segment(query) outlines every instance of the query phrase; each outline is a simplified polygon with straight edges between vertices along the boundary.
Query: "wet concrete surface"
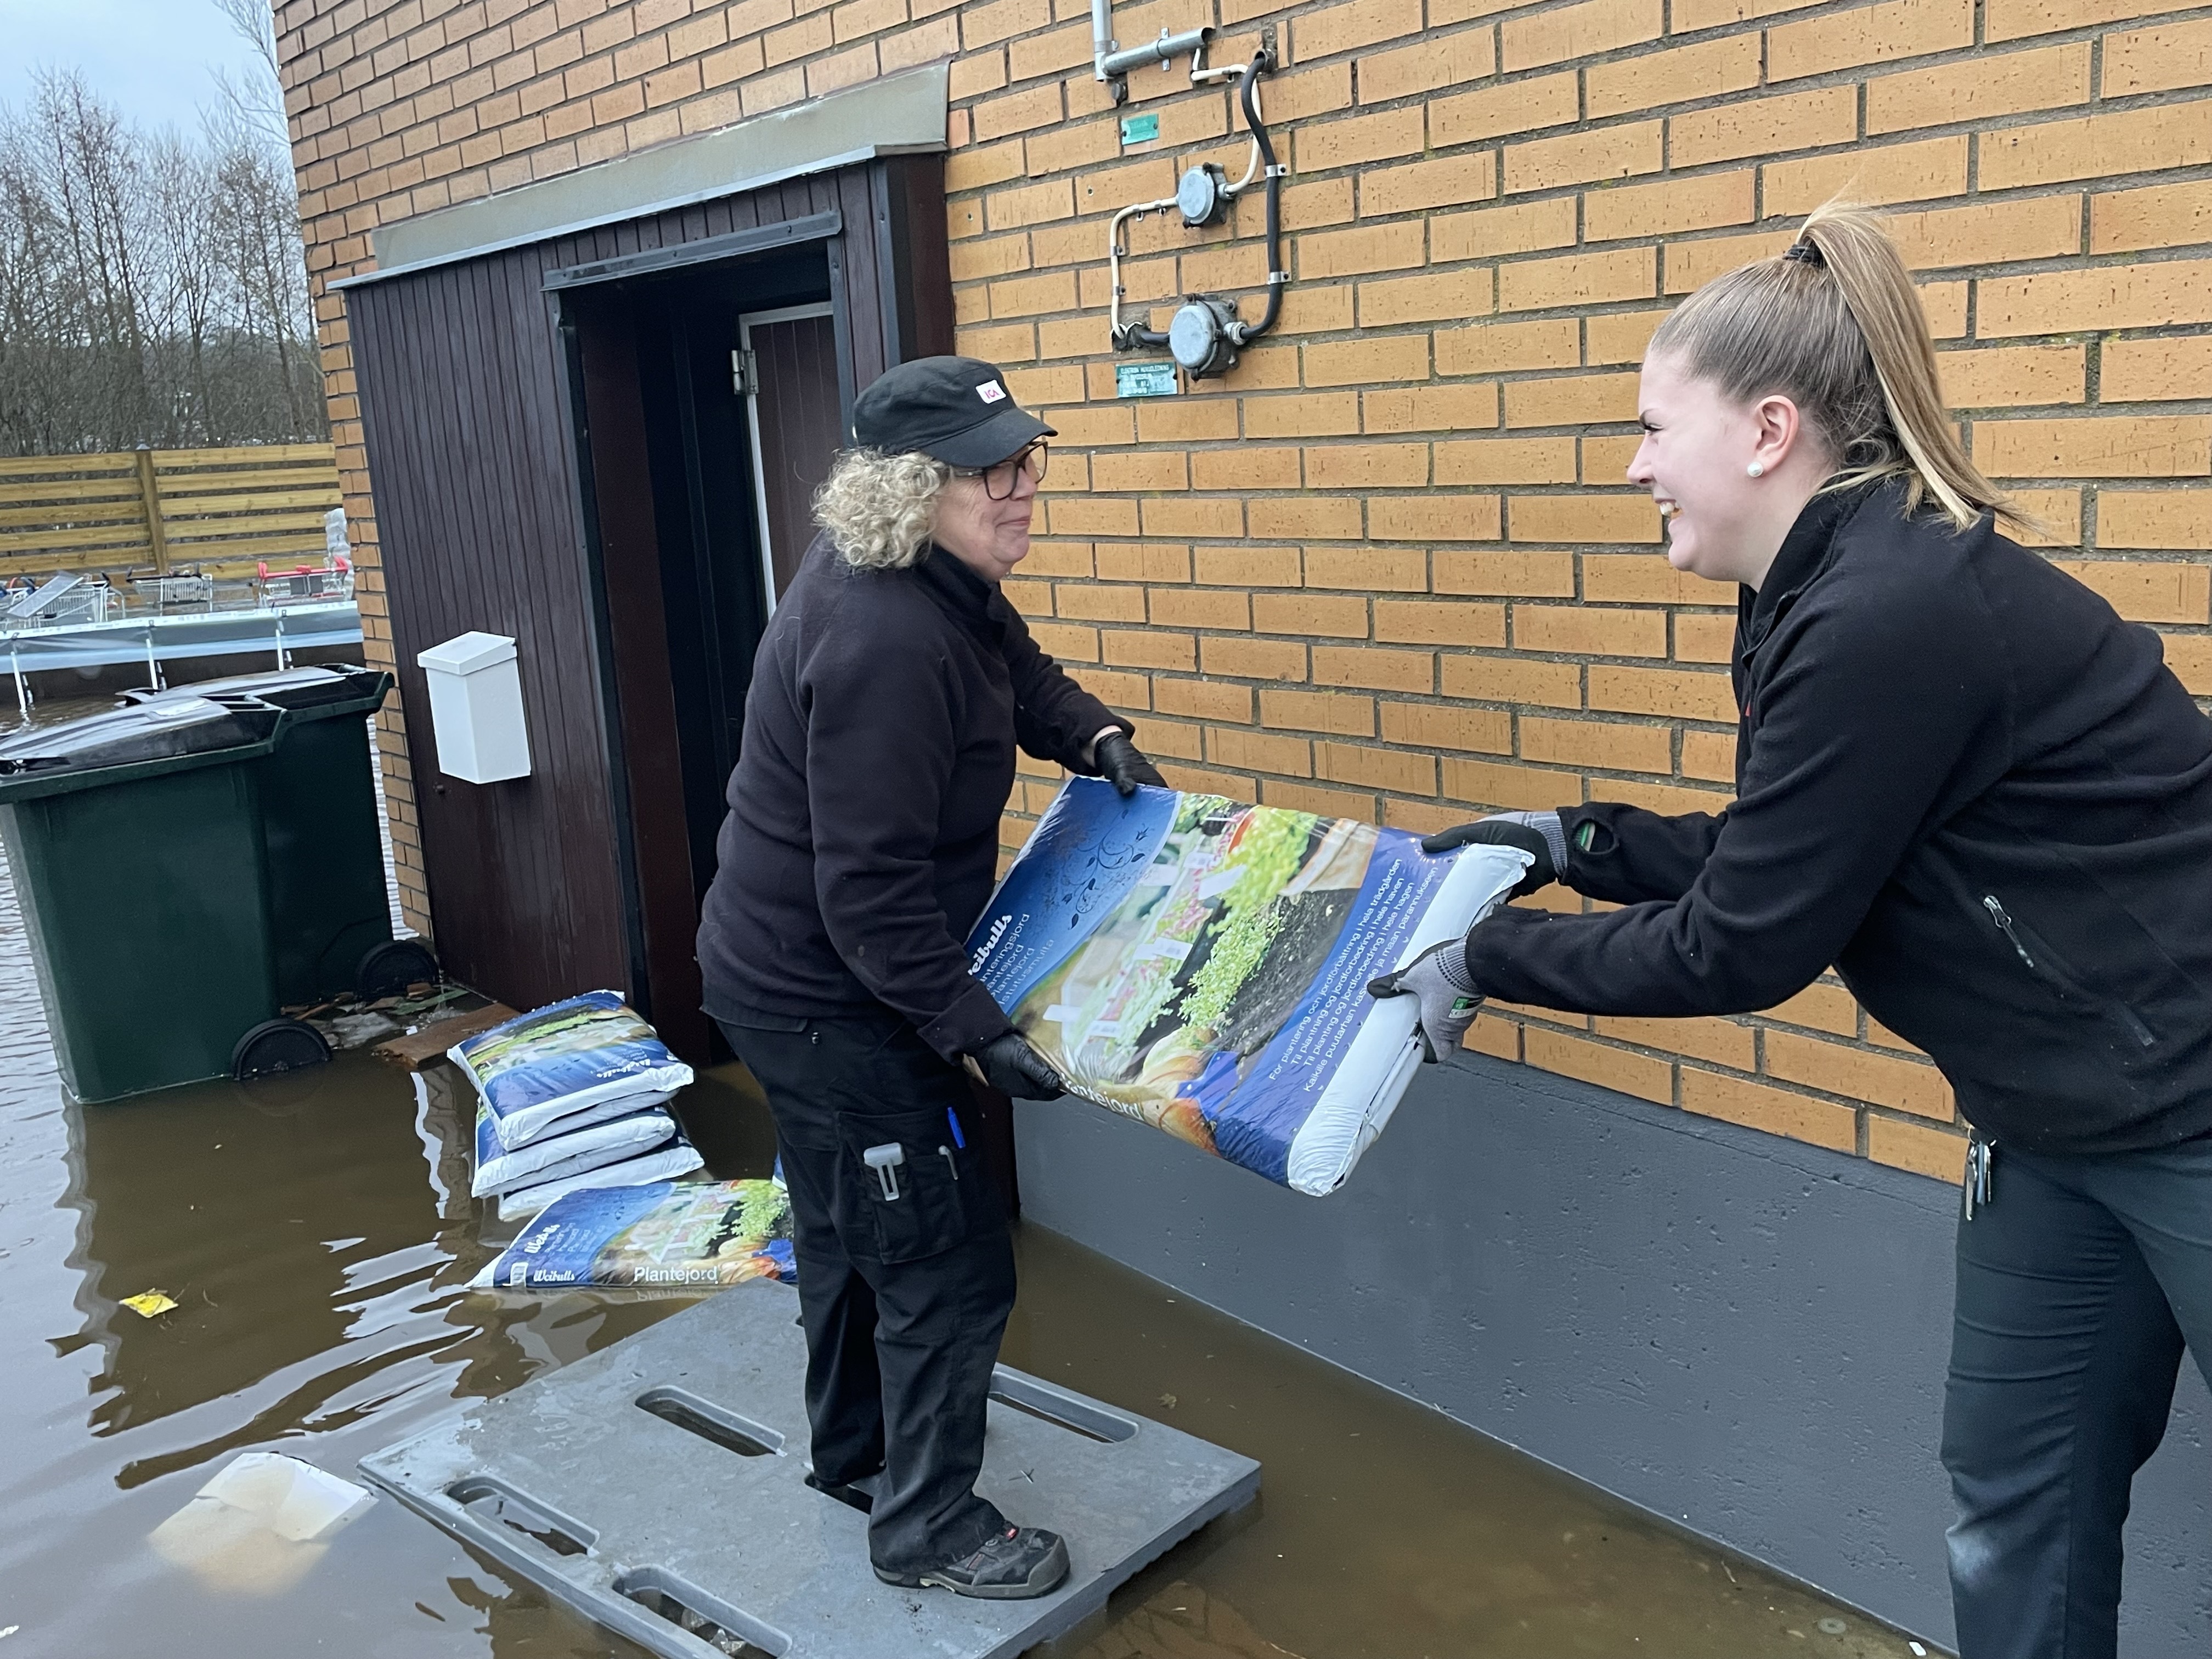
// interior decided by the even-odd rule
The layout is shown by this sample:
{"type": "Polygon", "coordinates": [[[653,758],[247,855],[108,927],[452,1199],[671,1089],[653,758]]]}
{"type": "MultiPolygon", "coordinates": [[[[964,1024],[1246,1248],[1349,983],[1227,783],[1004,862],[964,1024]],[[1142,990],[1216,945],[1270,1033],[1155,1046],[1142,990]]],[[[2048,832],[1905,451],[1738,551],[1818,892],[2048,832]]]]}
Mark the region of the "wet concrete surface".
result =
{"type": "MultiPolygon", "coordinates": [[[[386,1499],[342,1533],[298,1582],[265,1595],[221,1591],[155,1556],[146,1535],[240,1449],[281,1449],[338,1474],[463,1400],[501,1393],[689,1305],[629,1293],[515,1298],[461,1288],[507,1236],[467,1194],[460,1085],[442,1067],[423,1083],[362,1054],[343,1054],[326,1071],[243,1089],[223,1082],[86,1109],[61,1097],[20,918],[0,872],[0,1659],[159,1652],[169,1659],[328,1654],[337,1659],[638,1655],[386,1499]],[[119,1302],[152,1288],[179,1305],[149,1321],[119,1302]]],[[[1035,1227],[1019,1233],[1023,1291],[1003,1352],[1006,1362],[1256,1457],[1266,1466],[1259,1503],[1210,1527],[1144,1572],[1090,1626],[1038,1652],[1037,1659],[1544,1659],[1564,1655],[1868,1659],[1911,1654],[1906,1638],[1613,1502],[1552,1470],[1035,1227]]],[[[771,1149],[763,1107],[733,1067],[689,1091],[684,1112],[718,1175],[765,1174],[771,1149]]]]}

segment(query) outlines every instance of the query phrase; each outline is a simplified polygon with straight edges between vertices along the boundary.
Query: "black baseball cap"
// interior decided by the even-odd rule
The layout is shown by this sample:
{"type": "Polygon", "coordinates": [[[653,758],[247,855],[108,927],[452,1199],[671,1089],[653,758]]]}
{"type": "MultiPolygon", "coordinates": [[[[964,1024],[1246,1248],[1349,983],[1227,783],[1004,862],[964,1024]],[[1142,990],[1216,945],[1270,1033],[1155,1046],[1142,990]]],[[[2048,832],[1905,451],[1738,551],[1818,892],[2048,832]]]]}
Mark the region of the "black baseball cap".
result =
{"type": "Polygon", "coordinates": [[[1018,406],[997,368],[977,359],[945,355],[915,360],[894,367],[869,385],[855,400],[853,427],[857,445],[890,454],[921,452],[952,467],[982,468],[1007,459],[1042,436],[1057,435],[1055,430],[1018,406]]]}

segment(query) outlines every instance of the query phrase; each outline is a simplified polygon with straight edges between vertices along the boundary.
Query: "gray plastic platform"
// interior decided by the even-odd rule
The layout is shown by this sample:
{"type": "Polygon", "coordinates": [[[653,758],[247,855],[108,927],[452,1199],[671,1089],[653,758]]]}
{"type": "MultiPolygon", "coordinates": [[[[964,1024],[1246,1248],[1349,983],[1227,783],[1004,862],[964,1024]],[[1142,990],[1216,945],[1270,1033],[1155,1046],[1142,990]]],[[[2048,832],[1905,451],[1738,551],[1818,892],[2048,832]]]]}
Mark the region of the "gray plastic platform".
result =
{"type": "Polygon", "coordinates": [[[1182,1539],[1257,1494],[1260,1465],[1243,1456],[1002,1366],[995,1371],[981,1492],[1017,1523],[1048,1527],[1068,1538],[1072,1574],[1054,1595],[1027,1601],[986,1601],[882,1585],[869,1570],[863,1515],[804,1486],[808,1436],[802,1395],[805,1351],[794,1291],[769,1283],[739,1286],[499,1399],[471,1404],[419,1436],[362,1461],[362,1471],[402,1501],[584,1614],[669,1659],[771,1656],[780,1659],[1007,1659],[1068,1629],[1103,1604],[1110,1591],[1182,1539]]]}

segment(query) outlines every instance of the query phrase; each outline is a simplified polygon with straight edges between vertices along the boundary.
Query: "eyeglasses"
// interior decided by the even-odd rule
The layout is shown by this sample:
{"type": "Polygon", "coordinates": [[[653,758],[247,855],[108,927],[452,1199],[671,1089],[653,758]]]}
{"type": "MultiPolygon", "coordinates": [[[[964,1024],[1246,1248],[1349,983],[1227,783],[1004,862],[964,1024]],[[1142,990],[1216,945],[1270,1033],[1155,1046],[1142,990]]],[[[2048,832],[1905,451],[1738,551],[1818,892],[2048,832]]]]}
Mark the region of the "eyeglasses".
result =
{"type": "Polygon", "coordinates": [[[1046,477],[1048,466],[1048,445],[1041,439],[1006,460],[981,469],[954,469],[954,476],[981,477],[987,496],[995,501],[1012,498],[1021,474],[1025,469],[1040,486],[1046,477]]]}

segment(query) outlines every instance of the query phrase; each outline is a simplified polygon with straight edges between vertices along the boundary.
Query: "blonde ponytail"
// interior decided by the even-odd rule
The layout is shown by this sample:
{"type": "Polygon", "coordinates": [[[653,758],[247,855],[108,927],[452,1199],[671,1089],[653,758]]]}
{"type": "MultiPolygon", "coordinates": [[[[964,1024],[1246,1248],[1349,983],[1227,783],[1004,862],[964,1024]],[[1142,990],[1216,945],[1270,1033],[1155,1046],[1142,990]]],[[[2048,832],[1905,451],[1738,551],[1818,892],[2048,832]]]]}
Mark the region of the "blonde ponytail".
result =
{"type": "Polygon", "coordinates": [[[1790,398],[1830,452],[1838,472],[1829,490],[1893,477],[1905,479],[1907,511],[1917,511],[1931,497],[1961,530],[1990,512],[2018,526],[2027,524],[1965,454],[1942,399],[1936,355],[1923,312],[1902,258],[1874,213],[1833,201],[1811,213],[1784,254],[1739,267],[1699,289],[1661,325],[1650,351],[1677,356],[1690,373],[1746,401],[1778,392],[1790,398]]]}

